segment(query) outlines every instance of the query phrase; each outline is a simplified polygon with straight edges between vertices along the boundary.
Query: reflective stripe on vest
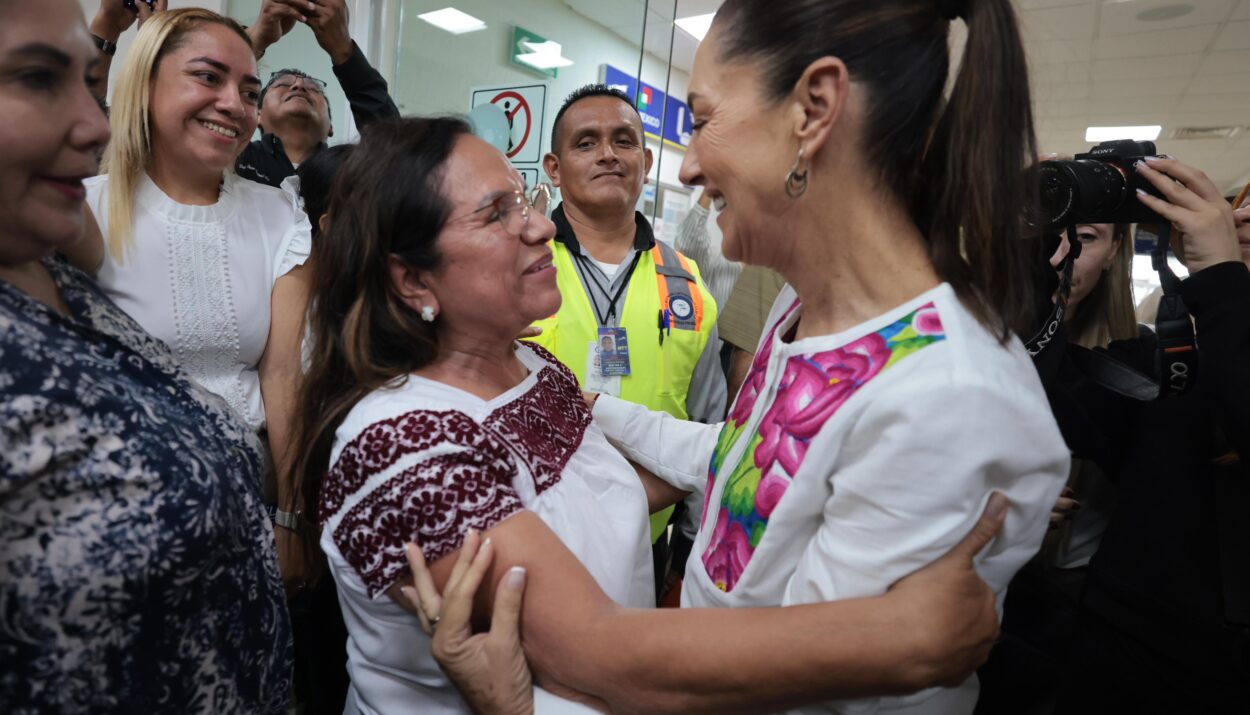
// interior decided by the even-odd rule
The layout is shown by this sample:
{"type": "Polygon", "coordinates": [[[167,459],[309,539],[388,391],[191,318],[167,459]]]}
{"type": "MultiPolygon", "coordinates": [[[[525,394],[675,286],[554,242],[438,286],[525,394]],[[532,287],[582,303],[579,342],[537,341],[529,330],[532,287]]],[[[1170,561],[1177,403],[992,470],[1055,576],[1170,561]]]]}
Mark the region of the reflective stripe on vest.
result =
{"type": "Polygon", "coordinates": [[[692,274],[688,260],[669,245],[657,240],[651,254],[655,267],[661,306],[670,310],[673,327],[698,331],[702,330],[703,314],[703,303],[701,291],[691,291],[690,287],[696,284],[696,280],[692,274]]]}

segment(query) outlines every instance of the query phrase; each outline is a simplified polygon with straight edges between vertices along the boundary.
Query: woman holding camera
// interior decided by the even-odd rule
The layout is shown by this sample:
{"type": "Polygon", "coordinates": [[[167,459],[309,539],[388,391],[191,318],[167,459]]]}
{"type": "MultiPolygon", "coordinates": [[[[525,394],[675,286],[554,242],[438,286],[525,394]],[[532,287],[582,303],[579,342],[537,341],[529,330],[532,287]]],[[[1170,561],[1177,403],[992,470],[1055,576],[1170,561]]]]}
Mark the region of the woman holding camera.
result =
{"type": "MultiPolygon", "coordinates": [[[[1173,225],[1173,247],[1190,271],[1179,289],[1195,325],[1198,372],[1187,392],[1143,403],[1092,394],[1082,401],[1112,448],[1109,475],[1118,482],[1115,512],[1089,567],[1081,621],[1074,646],[1072,701],[1062,705],[1064,712],[1236,712],[1250,702],[1250,578],[1244,562],[1250,543],[1243,510],[1250,498],[1250,371],[1250,278],[1234,212],[1203,172],[1168,157],[1139,162],[1136,169],[1162,193],[1163,199],[1143,194],[1139,199],[1173,225]]],[[[1109,344],[1107,354],[1147,375],[1157,374],[1157,343],[1153,335],[1109,344]]]]}
{"type": "MultiPolygon", "coordinates": [[[[1115,487],[1104,471],[1108,465],[1096,462],[1082,447],[1095,425],[1074,427],[1072,391],[1057,392],[1053,383],[1047,386],[1064,437],[1077,449],[1068,483],[1051,513],[1050,527],[1040,552],[1013,578],[1004,604],[1003,633],[988,662],[977,671],[983,689],[977,707],[980,713],[1050,711],[1064,686],[1078,621],[1087,567],[1102,538],[1115,503],[1115,487]]],[[[1074,229],[1080,250],[1072,268],[1063,332],[1050,349],[1063,350],[1066,342],[1070,360],[1063,363],[1061,381],[1089,389],[1089,378],[1081,373],[1069,355],[1107,346],[1111,341],[1133,339],[1139,335],[1133,309],[1131,224],[1079,224],[1074,229]]],[[[1072,252],[1066,234],[1050,259],[1050,265],[1061,273],[1072,252]]]]}

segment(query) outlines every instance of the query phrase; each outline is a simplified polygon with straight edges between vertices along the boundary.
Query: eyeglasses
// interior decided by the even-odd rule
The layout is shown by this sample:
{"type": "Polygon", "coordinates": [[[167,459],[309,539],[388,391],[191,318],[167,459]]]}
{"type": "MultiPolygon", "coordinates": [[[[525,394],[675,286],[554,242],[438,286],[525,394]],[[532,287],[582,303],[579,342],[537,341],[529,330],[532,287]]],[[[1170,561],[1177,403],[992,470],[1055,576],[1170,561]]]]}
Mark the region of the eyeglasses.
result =
{"type": "Polygon", "coordinates": [[[306,90],[325,96],[326,82],[316,78],[301,74],[296,74],[292,72],[277,72],[272,74],[269,81],[268,88],[274,88],[289,89],[293,87],[297,81],[301,81],[306,90]]]}
{"type": "Polygon", "coordinates": [[[550,204],[551,192],[549,185],[539,184],[530,194],[529,199],[521,190],[503,194],[487,205],[473,211],[466,216],[472,216],[488,210],[493,210],[492,221],[498,220],[509,234],[518,237],[522,236],[527,226],[532,212],[536,212],[545,218],[550,204]]]}

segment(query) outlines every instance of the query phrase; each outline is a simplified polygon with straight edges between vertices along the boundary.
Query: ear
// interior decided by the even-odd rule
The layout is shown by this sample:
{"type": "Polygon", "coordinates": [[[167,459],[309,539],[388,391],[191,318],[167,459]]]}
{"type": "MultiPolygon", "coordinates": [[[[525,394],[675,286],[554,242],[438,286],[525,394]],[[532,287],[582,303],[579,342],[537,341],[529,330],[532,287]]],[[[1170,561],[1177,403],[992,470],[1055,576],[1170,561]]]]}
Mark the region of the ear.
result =
{"type": "Polygon", "coordinates": [[[652,150],[648,147],[645,146],[645,139],[644,141],[644,173],[643,171],[644,184],[649,183],[649,175],[653,166],[654,158],[652,150]]]}
{"type": "Polygon", "coordinates": [[[424,272],[412,267],[395,254],[391,254],[388,259],[388,265],[392,286],[406,306],[416,314],[420,314],[422,309],[427,306],[431,307],[436,315],[442,311],[437,298],[426,281],[424,272]]]}
{"type": "Polygon", "coordinates": [[[318,229],[320,234],[325,234],[328,228],[329,224],[329,218],[330,216],[328,210],[321,215],[318,221],[318,229]]]}
{"type": "Polygon", "coordinates": [[[334,136],[334,132],[333,125],[332,121],[328,121],[329,130],[328,132],[327,139],[332,137],[334,136]]]}
{"type": "Polygon", "coordinates": [[[544,156],[543,163],[544,169],[551,180],[554,187],[560,187],[560,164],[558,156],[554,153],[550,152],[544,156]]]}
{"type": "Polygon", "coordinates": [[[828,141],[846,105],[849,92],[849,72],[844,62],[836,57],[823,57],[811,63],[797,82],[793,91],[796,133],[806,157],[814,157],[828,141]]]}

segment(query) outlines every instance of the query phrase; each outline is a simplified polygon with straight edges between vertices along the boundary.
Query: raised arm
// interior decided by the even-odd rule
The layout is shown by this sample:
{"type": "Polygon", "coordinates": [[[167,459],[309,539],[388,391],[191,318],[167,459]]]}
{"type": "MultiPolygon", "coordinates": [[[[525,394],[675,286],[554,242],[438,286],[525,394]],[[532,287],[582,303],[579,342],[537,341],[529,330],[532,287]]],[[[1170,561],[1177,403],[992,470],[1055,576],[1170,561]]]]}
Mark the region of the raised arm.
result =
{"type": "Polygon", "coordinates": [[[150,4],[145,0],[136,0],[134,11],[127,8],[123,0],[102,0],[89,26],[91,33],[99,46],[103,43],[96,62],[90,68],[91,92],[103,103],[107,97],[108,79],[117,44],[122,34],[138,21],[139,26],[151,15],[166,9],[167,0],[153,0],[150,4]],[[108,52],[104,52],[103,47],[111,47],[108,52]]]}

